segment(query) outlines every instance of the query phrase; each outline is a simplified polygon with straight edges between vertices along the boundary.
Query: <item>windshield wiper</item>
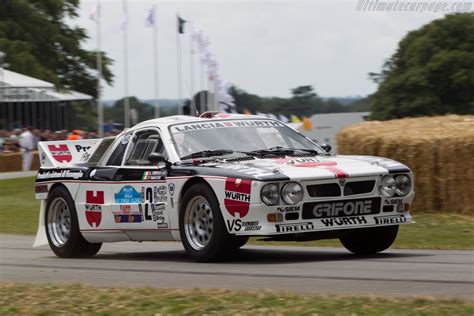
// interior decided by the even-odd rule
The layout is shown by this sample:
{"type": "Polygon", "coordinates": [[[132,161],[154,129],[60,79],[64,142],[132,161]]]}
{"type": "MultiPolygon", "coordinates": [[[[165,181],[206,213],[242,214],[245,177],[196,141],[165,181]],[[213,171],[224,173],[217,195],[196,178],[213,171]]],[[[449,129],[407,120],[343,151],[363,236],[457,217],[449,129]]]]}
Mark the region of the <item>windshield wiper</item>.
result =
{"type": "Polygon", "coordinates": [[[285,154],[289,155],[294,154],[295,151],[302,151],[315,154],[319,154],[320,153],[316,150],[312,149],[289,148],[285,148],[280,146],[277,146],[266,149],[254,150],[255,151],[246,152],[246,154],[253,155],[277,154],[285,154]]]}
{"type": "Polygon", "coordinates": [[[235,151],[223,149],[218,149],[216,150],[205,150],[186,155],[180,158],[182,160],[190,159],[195,158],[201,158],[215,156],[221,156],[229,154],[231,154],[235,151]]]}

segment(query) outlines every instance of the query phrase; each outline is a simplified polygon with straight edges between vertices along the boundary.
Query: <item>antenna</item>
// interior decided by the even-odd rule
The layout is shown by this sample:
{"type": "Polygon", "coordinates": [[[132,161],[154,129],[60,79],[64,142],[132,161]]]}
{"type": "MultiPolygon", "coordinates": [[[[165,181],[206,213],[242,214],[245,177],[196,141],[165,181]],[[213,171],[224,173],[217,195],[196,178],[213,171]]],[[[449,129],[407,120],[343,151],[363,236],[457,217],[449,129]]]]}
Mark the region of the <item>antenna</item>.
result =
{"type": "Polygon", "coordinates": [[[186,81],[185,80],[185,85],[190,96],[190,100],[191,104],[194,108],[195,112],[195,116],[198,117],[199,117],[200,114],[194,102],[194,99],[188,85],[186,81]]]}

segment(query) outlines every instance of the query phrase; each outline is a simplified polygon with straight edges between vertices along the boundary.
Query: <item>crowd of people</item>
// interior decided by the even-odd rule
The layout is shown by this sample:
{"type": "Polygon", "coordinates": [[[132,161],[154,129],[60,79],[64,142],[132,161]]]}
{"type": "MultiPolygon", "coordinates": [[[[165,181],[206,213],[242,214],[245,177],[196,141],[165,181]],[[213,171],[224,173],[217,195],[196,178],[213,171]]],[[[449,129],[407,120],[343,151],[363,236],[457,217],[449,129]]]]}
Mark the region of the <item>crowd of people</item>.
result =
{"type": "MultiPolygon", "coordinates": [[[[38,147],[38,143],[42,141],[76,140],[83,139],[89,139],[98,138],[98,135],[96,131],[90,131],[74,130],[70,131],[64,130],[56,131],[46,130],[42,131],[38,129],[30,128],[15,129],[14,131],[0,130],[0,155],[8,153],[22,152],[22,167],[23,171],[30,170],[33,158],[33,153],[38,147]]],[[[121,132],[115,129],[109,131],[104,134],[104,137],[116,135],[121,132]]]]}

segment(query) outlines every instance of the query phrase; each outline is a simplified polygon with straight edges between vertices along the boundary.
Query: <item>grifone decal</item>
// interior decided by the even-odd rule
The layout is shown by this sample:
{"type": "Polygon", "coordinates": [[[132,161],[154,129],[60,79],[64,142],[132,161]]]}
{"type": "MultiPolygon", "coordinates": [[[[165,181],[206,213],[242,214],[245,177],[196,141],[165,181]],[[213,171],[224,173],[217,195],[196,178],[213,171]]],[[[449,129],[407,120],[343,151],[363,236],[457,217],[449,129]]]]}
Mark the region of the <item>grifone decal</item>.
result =
{"type": "Polygon", "coordinates": [[[224,204],[228,212],[234,217],[243,218],[248,214],[250,202],[251,185],[252,181],[248,180],[233,178],[227,178],[225,186],[225,192],[224,204]]]}
{"type": "Polygon", "coordinates": [[[92,191],[86,191],[86,202],[85,206],[86,210],[85,211],[86,219],[90,226],[93,227],[95,226],[96,228],[100,226],[102,215],[102,206],[100,206],[104,204],[104,191],[98,191],[96,192],[92,191]]]}
{"type": "Polygon", "coordinates": [[[380,212],[381,198],[374,198],[358,199],[338,201],[330,201],[306,203],[303,207],[303,219],[316,219],[325,218],[346,217],[360,215],[378,214],[380,212]]]}
{"type": "Polygon", "coordinates": [[[68,148],[67,144],[62,144],[58,145],[48,145],[48,148],[53,158],[57,161],[61,163],[67,163],[71,161],[72,161],[72,155],[68,148]]]}

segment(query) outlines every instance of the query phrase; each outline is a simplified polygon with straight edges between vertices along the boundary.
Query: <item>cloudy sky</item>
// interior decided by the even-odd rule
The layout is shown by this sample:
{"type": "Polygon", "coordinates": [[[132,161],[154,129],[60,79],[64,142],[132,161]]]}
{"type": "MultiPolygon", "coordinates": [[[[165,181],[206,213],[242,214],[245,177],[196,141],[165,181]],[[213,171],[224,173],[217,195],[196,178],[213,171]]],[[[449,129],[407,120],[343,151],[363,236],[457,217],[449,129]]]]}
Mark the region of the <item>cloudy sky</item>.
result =
{"type": "MultiPolygon", "coordinates": [[[[129,94],[145,99],[154,97],[153,69],[152,30],[144,27],[146,12],[155,3],[157,7],[157,23],[158,27],[160,98],[174,98],[178,97],[177,78],[176,19],[175,15],[177,11],[184,19],[192,21],[196,29],[200,29],[209,37],[212,50],[220,64],[220,72],[223,78],[247,91],[264,96],[277,96],[286,97],[290,95],[290,89],[300,85],[312,85],[320,96],[347,96],[366,95],[375,91],[376,85],[367,79],[368,72],[377,72],[388,57],[393,54],[399,41],[408,31],[416,29],[434,19],[442,17],[442,13],[422,12],[356,12],[357,1],[226,1],[144,1],[128,0],[129,94]]],[[[102,0],[102,48],[115,61],[112,69],[115,75],[114,86],[105,86],[103,99],[115,99],[124,96],[124,65],[122,25],[122,0],[102,0]]],[[[88,30],[91,37],[85,45],[88,49],[96,49],[95,24],[89,17],[96,4],[95,0],[83,1],[80,8],[80,17],[72,22],[88,30]]],[[[181,36],[182,46],[183,78],[191,87],[190,68],[190,32],[181,36]]],[[[199,64],[196,57],[195,87],[200,88],[199,64]]]]}

